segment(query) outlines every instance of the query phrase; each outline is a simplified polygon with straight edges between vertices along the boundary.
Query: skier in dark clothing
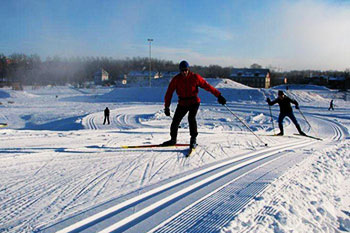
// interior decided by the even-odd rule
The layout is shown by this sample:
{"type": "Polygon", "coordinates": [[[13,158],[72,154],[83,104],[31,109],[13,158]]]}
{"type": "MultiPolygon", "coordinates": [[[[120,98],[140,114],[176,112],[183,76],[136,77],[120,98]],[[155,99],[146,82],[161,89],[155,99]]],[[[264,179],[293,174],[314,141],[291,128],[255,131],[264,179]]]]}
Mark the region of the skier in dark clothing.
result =
{"type": "Polygon", "coordinates": [[[198,74],[196,74],[190,71],[188,62],[182,60],[179,65],[180,73],[173,78],[169,84],[165,97],[165,107],[164,111],[166,116],[170,116],[170,107],[172,96],[174,91],[176,91],[178,98],[178,103],[172,122],[171,126],[170,131],[171,140],[165,142],[161,145],[172,145],[176,144],[177,139],[178,127],[180,123],[184,116],[188,113],[188,118],[190,134],[191,137],[190,142],[190,148],[194,148],[196,145],[196,138],[198,134],[197,129],[196,115],[200,104],[200,99],[198,96],[198,87],[200,87],[211,93],[218,98],[218,102],[223,105],[226,104],[226,100],[217,89],[213,87],[198,74]]]}
{"type": "Polygon", "coordinates": [[[334,109],[333,98],[330,103],[330,108],[329,106],[328,110],[333,110],[334,112],[334,109]]]}
{"type": "Polygon", "coordinates": [[[104,111],[104,120],[103,124],[104,126],[106,122],[106,120],[109,125],[110,123],[110,118],[109,120],[110,111],[107,106],[106,109],[104,111]]]}
{"type": "Polygon", "coordinates": [[[287,116],[290,118],[295,125],[300,135],[306,136],[306,135],[301,129],[293,113],[292,106],[291,108],[291,103],[295,104],[296,109],[300,109],[297,101],[288,97],[284,95],[283,91],[278,91],[278,98],[273,101],[270,100],[270,98],[267,98],[267,102],[269,105],[273,105],[277,103],[279,104],[280,108],[280,112],[278,120],[279,127],[280,131],[277,135],[282,135],[284,134],[283,125],[282,123],[284,118],[287,116]]]}

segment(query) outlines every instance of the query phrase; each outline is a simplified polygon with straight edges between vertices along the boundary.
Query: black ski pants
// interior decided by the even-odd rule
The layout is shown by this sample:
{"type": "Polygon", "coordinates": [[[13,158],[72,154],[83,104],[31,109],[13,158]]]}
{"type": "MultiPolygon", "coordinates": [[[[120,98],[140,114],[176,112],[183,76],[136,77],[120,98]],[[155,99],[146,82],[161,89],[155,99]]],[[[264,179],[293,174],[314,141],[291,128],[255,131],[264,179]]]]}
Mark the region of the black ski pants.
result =
{"type": "Polygon", "coordinates": [[[183,106],[177,105],[171,126],[170,133],[172,139],[176,139],[177,138],[178,128],[184,116],[188,113],[188,117],[189,127],[191,138],[196,138],[198,134],[197,128],[196,115],[197,114],[200,103],[198,103],[188,106],[183,106]]]}
{"type": "Polygon", "coordinates": [[[300,126],[297,121],[293,113],[294,112],[289,112],[285,113],[280,113],[278,120],[279,128],[282,133],[284,132],[283,129],[283,125],[282,123],[285,117],[288,116],[292,121],[295,125],[299,133],[301,133],[302,132],[300,126]]]}
{"type": "Polygon", "coordinates": [[[110,123],[109,115],[105,115],[103,125],[106,123],[106,120],[109,125],[110,123]]]}

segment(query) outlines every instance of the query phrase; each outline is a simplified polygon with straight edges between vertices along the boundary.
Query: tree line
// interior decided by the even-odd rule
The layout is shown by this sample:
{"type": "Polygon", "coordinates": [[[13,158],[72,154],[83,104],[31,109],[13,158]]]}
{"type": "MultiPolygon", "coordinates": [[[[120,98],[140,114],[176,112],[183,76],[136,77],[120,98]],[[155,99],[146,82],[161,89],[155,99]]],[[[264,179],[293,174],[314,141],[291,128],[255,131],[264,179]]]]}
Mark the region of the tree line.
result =
{"type": "MultiPolygon", "coordinates": [[[[133,70],[149,70],[149,58],[138,57],[121,59],[116,59],[108,57],[80,57],[62,58],[57,56],[49,57],[42,61],[40,57],[36,54],[32,55],[20,54],[16,53],[7,57],[0,53],[0,79],[6,80],[10,83],[19,82],[24,85],[41,85],[54,84],[58,85],[80,83],[88,81],[93,81],[93,74],[97,71],[102,68],[109,73],[111,81],[115,81],[122,78],[126,74],[133,70]]],[[[212,65],[207,67],[201,66],[191,66],[192,70],[199,73],[205,77],[215,77],[226,78],[229,76],[231,68],[227,67],[223,68],[217,65],[212,65]]],[[[153,58],[151,60],[152,71],[163,72],[167,72],[178,71],[178,64],[170,61],[153,58]]]]}
{"type": "MultiPolygon", "coordinates": [[[[46,85],[51,84],[58,85],[83,83],[89,81],[93,81],[93,76],[95,72],[102,68],[109,73],[111,82],[122,79],[124,75],[133,70],[149,70],[149,58],[142,57],[138,57],[121,59],[117,59],[109,57],[76,57],[64,58],[56,56],[47,58],[43,61],[37,54],[29,55],[16,53],[7,57],[0,53],[0,81],[4,80],[10,84],[17,81],[23,85],[46,85]]],[[[308,70],[300,71],[278,72],[271,70],[272,83],[280,77],[287,77],[289,83],[303,83],[304,77],[309,77],[311,73],[315,76],[320,75],[331,76],[343,76],[349,78],[349,68],[345,71],[312,71],[308,70]]],[[[218,65],[202,66],[193,65],[191,70],[207,78],[229,78],[233,66],[229,67],[222,67],[218,65]]],[[[153,71],[161,72],[178,71],[178,64],[171,61],[152,58],[151,62],[153,71]]],[[[258,64],[253,64],[248,68],[263,68],[258,64]]]]}

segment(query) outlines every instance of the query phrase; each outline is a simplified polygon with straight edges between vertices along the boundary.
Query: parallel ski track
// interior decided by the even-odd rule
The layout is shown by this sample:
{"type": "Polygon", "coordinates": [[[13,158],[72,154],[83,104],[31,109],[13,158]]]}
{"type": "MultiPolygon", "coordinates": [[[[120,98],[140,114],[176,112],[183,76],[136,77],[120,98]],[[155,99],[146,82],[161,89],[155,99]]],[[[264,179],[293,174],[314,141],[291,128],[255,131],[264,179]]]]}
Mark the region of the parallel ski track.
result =
{"type": "MultiPolygon", "coordinates": [[[[25,225],[27,221],[29,223],[33,222],[37,219],[48,209],[58,203],[62,206],[62,209],[57,213],[55,217],[59,217],[65,210],[70,208],[75,205],[80,196],[84,195],[94,189],[96,190],[96,197],[100,194],[107,185],[109,181],[116,173],[119,169],[120,164],[112,167],[110,169],[104,170],[98,173],[96,177],[92,177],[88,174],[83,175],[78,172],[67,178],[63,177],[53,183],[47,181],[51,178],[45,177],[39,177],[39,179],[29,183],[19,182],[11,186],[21,186],[13,190],[30,190],[21,192],[9,190],[10,186],[0,191],[2,192],[6,191],[6,196],[0,200],[0,204],[3,206],[10,206],[10,208],[6,208],[0,215],[0,222],[7,222],[35,204],[36,202],[40,202],[44,197],[56,193],[56,194],[50,203],[48,203],[46,208],[26,218],[26,220],[18,225],[25,225]],[[45,191],[43,193],[43,187],[45,187],[45,191]]],[[[127,166],[125,172],[130,171],[127,166]]]]}
{"type": "MultiPolygon", "coordinates": [[[[209,184],[220,178],[225,176],[234,171],[248,165],[277,154],[283,151],[306,146],[316,142],[312,140],[305,139],[305,140],[265,149],[248,153],[238,158],[234,158],[201,170],[158,187],[127,200],[105,210],[99,213],[95,214],[61,230],[58,232],[67,232],[92,231],[101,230],[101,232],[117,232],[127,230],[128,226],[135,223],[140,222],[152,213],[163,206],[165,206],[174,201],[183,198],[188,194],[209,184]],[[135,208],[137,209],[144,205],[144,207],[138,211],[129,213],[129,215],[125,217],[123,212],[131,210],[135,208]],[[111,217],[118,219],[112,224],[105,224],[104,221],[108,221],[111,217]],[[155,203],[149,201],[151,199],[155,199],[155,203]],[[161,197],[165,192],[167,193],[165,197],[161,197]],[[179,191],[179,186],[183,187],[179,191]],[[104,229],[102,229],[108,225],[110,226],[104,229]],[[124,217],[118,217],[118,215],[122,216],[124,217]],[[99,227],[95,228],[97,224],[99,227]]],[[[152,159],[149,164],[145,166],[152,166],[152,159]]]]}
{"type": "Polygon", "coordinates": [[[284,161],[289,156],[284,156],[285,153],[271,159],[257,166],[246,168],[247,171],[233,179],[227,179],[228,182],[191,204],[151,230],[151,232],[162,233],[162,232],[167,233],[191,232],[198,233],[219,232],[221,228],[229,222],[245,206],[262,192],[276,175],[291,161],[288,159],[284,161]],[[285,164],[280,164],[282,160],[285,164]]]}
{"type": "MultiPolygon", "coordinates": [[[[126,201],[81,221],[69,227],[63,229],[61,232],[89,231],[89,227],[93,227],[94,225],[98,224],[103,226],[103,222],[107,219],[118,214],[126,209],[130,209],[134,208],[141,203],[145,202],[150,198],[159,194],[165,191],[169,191],[179,184],[184,184],[191,179],[199,179],[195,183],[203,181],[200,177],[211,172],[216,169],[212,167],[205,170],[204,174],[197,174],[197,175],[187,179],[181,179],[173,182],[171,186],[163,187],[160,187],[143,194],[126,201]],[[178,181],[179,183],[175,184],[173,184],[178,181]],[[158,188],[163,188],[163,190],[158,188]]],[[[138,219],[144,219],[148,214],[166,203],[172,201],[165,198],[147,207],[113,224],[109,227],[103,230],[103,232],[115,231],[119,232],[119,229],[126,230],[125,226],[138,221],[138,219]]],[[[275,148],[271,150],[263,150],[247,154],[247,158],[250,158],[261,153],[266,152],[275,154],[282,150],[287,150],[296,147],[301,147],[314,142],[314,141],[305,139],[303,143],[295,145],[293,143],[283,146],[283,148],[275,148]]],[[[334,133],[332,140],[340,140],[345,135],[341,125],[322,117],[317,117],[318,119],[331,123],[334,133]]],[[[148,172],[149,168],[154,165],[151,157],[150,160],[145,166],[144,173],[141,178],[140,185],[142,185],[147,177],[153,177],[148,172]]],[[[117,123],[124,122],[130,122],[130,118],[126,116],[120,116],[123,120],[119,119],[117,123]]],[[[96,124],[94,124],[94,117],[91,117],[91,128],[97,129],[96,124]]],[[[137,120],[133,119],[132,125],[137,124],[141,124],[137,120]]],[[[183,193],[179,196],[186,196],[186,193],[183,193]]],[[[238,161],[231,161],[232,164],[238,161]]],[[[129,174],[131,174],[133,169],[131,169],[129,174]]],[[[230,164],[222,165],[223,166],[227,166],[230,164]]],[[[205,186],[204,182],[201,186],[205,186]]],[[[192,189],[196,189],[196,187],[192,187],[192,189]]],[[[169,161],[165,161],[166,164],[169,161]]],[[[190,185],[186,189],[191,187],[190,185]]],[[[186,191],[190,192],[191,190],[186,191]]]]}
{"type": "MultiPolygon", "coordinates": [[[[110,124],[117,128],[124,130],[142,128],[157,128],[157,126],[154,126],[145,124],[141,121],[142,117],[142,115],[135,114],[131,113],[128,112],[132,111],[131,112],[137,108],[135,107],[129,107],[127,108],[119,108],[116,110],[111,110],[110,120],[110,124]]],[[[104,117],[103,117],[102,113],[92,113],[85,117],[85,125],[86,125],[88,129],[95,130],[102,129],[104,128],[103,121],[104,117]]]]}
{"type": "Polygon", "coordinates": [[[334,133],[331,139],[331,140],[336,141],[342,140],[345,137],[349,137],[349,133],[346,128],[339,123],[335,121],[331,120],[326,117],[314,116],[316,118],[327,122],[331,124],[329,124],[332,128],[334,133]]]}

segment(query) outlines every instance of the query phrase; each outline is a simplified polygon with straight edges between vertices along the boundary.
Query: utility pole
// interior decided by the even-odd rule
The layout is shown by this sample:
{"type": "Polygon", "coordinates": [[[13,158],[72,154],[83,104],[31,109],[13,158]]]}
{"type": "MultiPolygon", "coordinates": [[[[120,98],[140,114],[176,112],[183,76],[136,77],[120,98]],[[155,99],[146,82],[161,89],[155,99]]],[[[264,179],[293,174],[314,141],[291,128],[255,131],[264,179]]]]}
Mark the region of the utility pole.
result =
{"type": "Polygon", "coordinates": [[[149,87],[151,87],[151,42],[154,40],[152,39],[148,39],[149,45],[149,87]]]}

